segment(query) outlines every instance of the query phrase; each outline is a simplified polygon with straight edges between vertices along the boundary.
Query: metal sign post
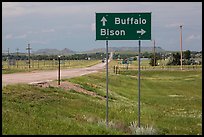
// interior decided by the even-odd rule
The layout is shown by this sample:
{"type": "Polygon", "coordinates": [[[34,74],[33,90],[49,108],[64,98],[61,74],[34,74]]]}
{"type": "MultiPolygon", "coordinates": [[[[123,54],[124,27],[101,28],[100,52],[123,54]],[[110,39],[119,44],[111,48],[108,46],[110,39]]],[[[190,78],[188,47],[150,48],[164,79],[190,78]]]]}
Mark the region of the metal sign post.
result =
{"type": "Polygon", "coordinates": [[[108,127],[108,40],[106,40],[106,127],[108,127]]]}
{"type": "Polygon", "coordinates": [[[58,76],[58,85],[60,85],[60,56],[58,56],[59,63],[58,76]]]}
{"type": "Polygon", "coordinates": [[[138,62],[138,126],[140,129],[140,46],[141,42],[139,39],[139,49],[138,62]]]}

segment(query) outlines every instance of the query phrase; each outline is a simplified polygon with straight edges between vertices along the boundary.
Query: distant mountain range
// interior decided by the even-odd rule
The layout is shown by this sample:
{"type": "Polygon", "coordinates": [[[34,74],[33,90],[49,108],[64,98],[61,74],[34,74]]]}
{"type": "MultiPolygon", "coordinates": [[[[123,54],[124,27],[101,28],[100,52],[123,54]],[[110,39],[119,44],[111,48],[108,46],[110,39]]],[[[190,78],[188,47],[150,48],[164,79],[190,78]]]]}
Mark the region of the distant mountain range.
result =
{"type": "Polygon", "coordinates": [[[62,50],[52,49],[40,49],[36,51],[33,51],[32,54],[47,55],[62,55],[75,54],[76,52],[66,48],[62,50]]]}
{"type": "MultiPolygon", "coordinates": [[[[80,54],[85,53],[83,54],[87,53],[91,53],[104,52],[107,50],[104,48],[99,48],[86,51],[79,52],[73,51],[69,49],[66,48],[62,50],[52,49],[40,49],[36,51],[32,51],[32,54],[45,55],[69,55],[71,54],[82,53],[80,54]]],[[[138,52],[139,48],[137,47],[109,47],[108,51],[111,52],[138,52]]],[[[141,47],[141,52],[153,52],[153,47],[141,47]]],[[[155,47],[155,51],[158,52],[165,52],[165,50],[160,47],[155,47]]]]}
{"type": "MultiPolygon", "coordinates": [[[[110,52],[137,52],[139,51],[139,47],[109,47],[108,50],[110,52]]],[[[97,48],[99,49],[95,49],[82,52],[83,53],[93,53],[100,52],[104,52],[107,50],[104,48],[97,48]]],[[[153,52],[153,47],[141,47],[141,52],[153,52]]],[[[155,47],[155,51],[158,52],[165,52],[165,50],[160,47],[155,47]]]]}

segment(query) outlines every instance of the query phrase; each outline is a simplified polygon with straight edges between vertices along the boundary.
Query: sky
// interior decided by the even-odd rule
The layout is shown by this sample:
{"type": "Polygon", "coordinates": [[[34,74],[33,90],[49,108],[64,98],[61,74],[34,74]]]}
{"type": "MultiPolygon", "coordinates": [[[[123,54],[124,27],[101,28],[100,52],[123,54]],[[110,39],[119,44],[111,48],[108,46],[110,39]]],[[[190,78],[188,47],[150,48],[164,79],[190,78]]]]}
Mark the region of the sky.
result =
{"type": "MultiPolygon", "coordinates": [[[[180,51],[180,25],[183,25],[182,32],[182,50],[201,51],[202,49],[202,2],[2,2],[2,52],[7,52],[9,47],[9,52],[16,52],[17,47],[20,52],[27,52],[26,48],[29,42],[32,51],[36,51],[39,49],[46,49],[44,48],[63,50],[61,49],[67,48],[79,52],[99,48],[105,48],[106,44],[104,40],[96,40],[95,17],[97,13],[121,13],[152,12],[151,19],[151,36],[152,40],[145,40],[141,42],[141,47],[153,47],[153,40],[155,40],[155,46],[170,51],[180,51]]],[[[109,47],[138,47],[138,40],[109,40],[109,47]]]]}

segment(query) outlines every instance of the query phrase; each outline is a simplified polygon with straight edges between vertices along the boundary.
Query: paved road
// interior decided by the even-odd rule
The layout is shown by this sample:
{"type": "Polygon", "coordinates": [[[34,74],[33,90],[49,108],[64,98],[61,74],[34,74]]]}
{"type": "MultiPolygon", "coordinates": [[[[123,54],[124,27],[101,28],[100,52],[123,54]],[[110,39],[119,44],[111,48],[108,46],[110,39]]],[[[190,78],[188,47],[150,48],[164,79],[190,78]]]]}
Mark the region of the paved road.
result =
{"type": "MultiPolygon", "coordinates": [[[[23,73],[9,74],[3,74],[2,77],[2,85],[14,84],[19,83],[36,83],[44,81],[48,81],[57,80],[58,78],[58,70],[53,70],[51,71],[39,71],[23,73]]],[[[106,63],[101,63],[90,67],[84,68],[77,68],[75,69],[61,70],[60,76],[61,74],[61,78],[70,78],[78,76],[82,76],[83,75],[92,73],[97,72],[101,70],[103,70],[106,65],[106,63]]]]}

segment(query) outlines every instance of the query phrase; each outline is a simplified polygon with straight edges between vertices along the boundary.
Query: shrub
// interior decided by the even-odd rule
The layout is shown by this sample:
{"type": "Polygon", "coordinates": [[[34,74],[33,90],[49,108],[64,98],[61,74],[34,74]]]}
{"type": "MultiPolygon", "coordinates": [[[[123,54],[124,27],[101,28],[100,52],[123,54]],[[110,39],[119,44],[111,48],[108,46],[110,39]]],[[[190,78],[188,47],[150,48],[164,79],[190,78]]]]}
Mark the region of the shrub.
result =
{"type": "Polygon", "coordinates": [[[156,134],[156,130],[151,126],[150,128],[148,125],[144,127],[138,127],[136,122],[131,122],[129,127],[132,132],[133,135],[155,135],[156,134]]]}

